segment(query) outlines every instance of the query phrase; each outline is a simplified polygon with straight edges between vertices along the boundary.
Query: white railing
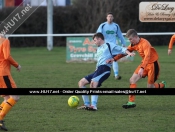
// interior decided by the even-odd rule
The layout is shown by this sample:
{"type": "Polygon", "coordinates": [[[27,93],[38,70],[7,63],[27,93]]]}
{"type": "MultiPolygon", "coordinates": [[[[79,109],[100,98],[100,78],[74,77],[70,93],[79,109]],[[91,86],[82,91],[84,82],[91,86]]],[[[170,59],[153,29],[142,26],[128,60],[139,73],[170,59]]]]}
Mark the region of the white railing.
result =
{"type": "MultiPolygon", "coordinates": [[[[45,37],[49,36],[58,37],[73,37],[80,36],[78,37],[83,36],[93,36],[94,33],[81,33],[77,34],[14,34],[8,35],[7,33],[7,37],[45,37]]],[[[175,34],[175,32],[154,32],[150,33],[138,33],[138,35],[171,35],[175,34]]],[[[126,33],[121,33],[124,35],[126,35],[126,33]]]]}
{"type": "MultiPolygon", "coordinates": [[[[6,34],[6,37],[9,37],[7,38],[12,37],[46,37],[48,38],[49,36],[58,37],[81,37],[85,36],[83,37],[87,36],[86,37],[92,36],[95,34],[93,33],[81,33],[77,34],[6,34]]],[[[171,35],[175,34],[175,32],[153,32],[155,33],[151,32],[153,33],[138,33],[138,35],[171,35]]],[[[47,44],[47,48],[49,51],[53,49],[53,42],[49,43],[48,41],[47,44]]],[[[126,33],[121,33],[124,35],[126,35],[126,33]]]]}

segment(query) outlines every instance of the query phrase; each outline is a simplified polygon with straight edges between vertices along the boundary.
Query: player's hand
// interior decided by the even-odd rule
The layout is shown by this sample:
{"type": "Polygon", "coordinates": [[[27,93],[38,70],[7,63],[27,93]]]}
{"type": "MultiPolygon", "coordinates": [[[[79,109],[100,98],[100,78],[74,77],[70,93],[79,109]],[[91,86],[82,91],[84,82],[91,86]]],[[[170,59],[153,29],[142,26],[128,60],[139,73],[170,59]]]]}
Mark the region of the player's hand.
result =
{"type": "Polygon", "coordinates": [[[131,56],[129,57],[134,56],[135,56],[135,53],[133,52],[127,55],[131,56]]]}
{"type": "Polygon", "coordinates": [[[170,49],[168,49],[168,54],[169,56],[172,52],[172,50],[170,49]]]}
{"type": "Polygon", "coordinates": [[[21,70],[21,66],[19,65],[18,64],[17,71],[20,71],[21,70]]]}
{"type": "Polygon", "coordinates": [[[107,60],[106,59],[106,63],[111,63],[115,60],[112,58],[107,60]]]}

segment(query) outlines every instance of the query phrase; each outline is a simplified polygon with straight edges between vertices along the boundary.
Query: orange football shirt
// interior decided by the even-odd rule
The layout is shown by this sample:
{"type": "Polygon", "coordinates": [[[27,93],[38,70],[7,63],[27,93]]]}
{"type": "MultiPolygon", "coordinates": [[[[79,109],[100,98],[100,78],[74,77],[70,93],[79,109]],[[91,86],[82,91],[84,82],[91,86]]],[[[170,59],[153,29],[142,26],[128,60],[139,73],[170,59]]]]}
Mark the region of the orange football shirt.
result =
{"type": "Polygon", "coordinates": [[[127,48],[130,52],[135,51],[137,51],[141,57],[142,58],[142,62],[141,67],[145,68],[147,65],[147,64],[152,63],[158,60],[158,55],[154,47],[152,47],[150,43],[145,39],[144,38],[140,38],[140,40],[138,44],[134,45],[130,44],[127,48]]]}
{"type": "Polygon", "coordinates": [[[4,38],[0,38],[0,76],[11,75],[10,71],[11,69],[11,65],[12,65],[17,68],[18,67],[18,63],[11,57],[10,52],[10,43],[8,39],[4,38]]]}
{"type": "Polygon", "coordinates": [[[169,44],[169,49],[171,49],[172,50],[174,42],[175,42],[175,33],[171,38],[169,44]]]}

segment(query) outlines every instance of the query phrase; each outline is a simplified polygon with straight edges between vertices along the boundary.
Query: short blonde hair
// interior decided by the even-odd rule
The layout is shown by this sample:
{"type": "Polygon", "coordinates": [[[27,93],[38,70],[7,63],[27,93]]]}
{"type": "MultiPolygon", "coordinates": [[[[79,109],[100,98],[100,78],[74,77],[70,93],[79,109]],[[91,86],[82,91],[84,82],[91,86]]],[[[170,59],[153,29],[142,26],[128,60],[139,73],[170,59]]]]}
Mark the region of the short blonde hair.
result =
{"type": "Polygon", "coordinates": [[[126,37],[129,38],[130,36],[135,37],[133,36],[138,36],[137,31],[134,29],[129,29],[126,34],[126,37]]]}

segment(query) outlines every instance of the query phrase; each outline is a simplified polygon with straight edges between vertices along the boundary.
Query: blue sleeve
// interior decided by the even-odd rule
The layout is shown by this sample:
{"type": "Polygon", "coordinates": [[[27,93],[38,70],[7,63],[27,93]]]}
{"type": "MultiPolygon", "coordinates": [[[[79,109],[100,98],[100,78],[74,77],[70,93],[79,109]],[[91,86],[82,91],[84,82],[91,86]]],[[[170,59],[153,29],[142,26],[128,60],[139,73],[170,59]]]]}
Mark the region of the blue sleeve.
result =
{"type": "Polygon", "coordinates": [[[102,25],[101,23],[96,32],[98,33],[98,32],[102,33],[102,25]]]}
{"type": "Polygon", "coordinates": [[[121,54],[126,54],[126,50],[128,49],[119,45],[110,45],[112,50],[112,54],[114,55],[121,54]]]}
{"type": "Polygon", "coordinates": [[[118,29],[116,33],[120,40],[121,40],[121,45],[122,43],[125,47],[126,46],[126,42],[124,36],[123,36],[121,31],[119,25],[115,25],[118,26],[118,29]]]}

